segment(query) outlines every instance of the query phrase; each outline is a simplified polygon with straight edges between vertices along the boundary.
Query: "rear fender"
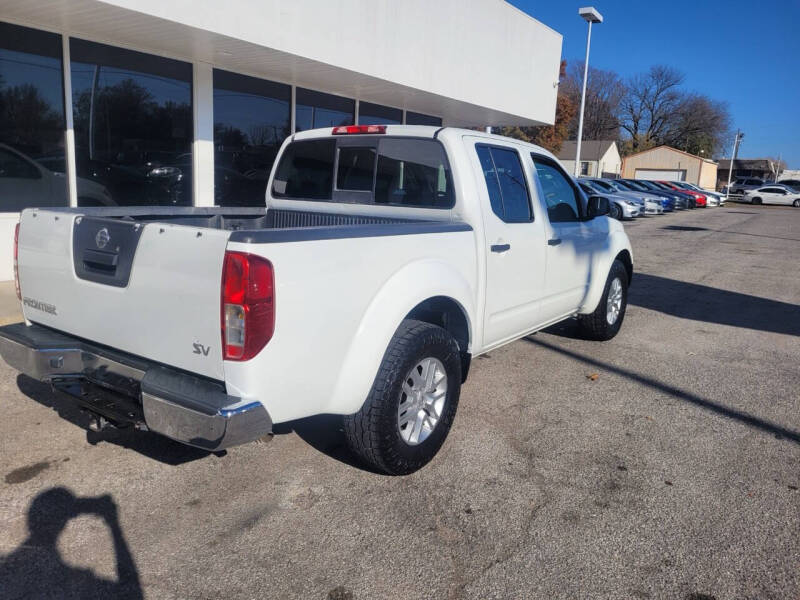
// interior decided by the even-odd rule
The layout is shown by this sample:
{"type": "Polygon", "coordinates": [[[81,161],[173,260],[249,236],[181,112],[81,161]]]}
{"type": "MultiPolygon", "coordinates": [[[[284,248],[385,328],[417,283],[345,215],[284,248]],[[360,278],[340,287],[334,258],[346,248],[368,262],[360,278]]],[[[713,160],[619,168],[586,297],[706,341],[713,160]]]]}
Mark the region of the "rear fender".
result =
{"type": "Polygon", "coordinates": [[[471,288],[466,279],[446,262],[437,260],[423,260],[407,264],[386,282],[371,301],[350,344],[338,379],[334,387],[326,412],[334,414],[352,414],[360,409],[368,395],[390,341],[400,324],[413,308],[429,298],[443,296],[451,298],[459,304],[467,320],[470,332],[470,344],[473,340],[474,304],[475,291],[471,288]]]}

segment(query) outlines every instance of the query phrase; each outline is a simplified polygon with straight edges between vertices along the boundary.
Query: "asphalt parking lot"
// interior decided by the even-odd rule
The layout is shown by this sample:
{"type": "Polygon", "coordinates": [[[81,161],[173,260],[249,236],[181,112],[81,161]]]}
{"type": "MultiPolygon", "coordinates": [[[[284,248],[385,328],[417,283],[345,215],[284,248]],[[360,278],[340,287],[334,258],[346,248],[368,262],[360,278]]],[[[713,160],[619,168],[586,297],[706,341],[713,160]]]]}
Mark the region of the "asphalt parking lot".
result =
{"type": "Polygon", "coordinates": [[[235,448],[218,457],[148,434],[130,432],[86,433],[87,418],[49,388],[0,365],[2,479],[0,489],[0,598],[211,598],[680,598],[800,598],[800,209],[732,205],[637,220],[626,225],[634,247],[636,273],[621,335],[606,344],[576,339],[568,322],[475,360],[451,436],[429,467],[402,479],[373,474],[350,463],[335,418],[314,419],[282,428],[273,441],[235,448]]]}

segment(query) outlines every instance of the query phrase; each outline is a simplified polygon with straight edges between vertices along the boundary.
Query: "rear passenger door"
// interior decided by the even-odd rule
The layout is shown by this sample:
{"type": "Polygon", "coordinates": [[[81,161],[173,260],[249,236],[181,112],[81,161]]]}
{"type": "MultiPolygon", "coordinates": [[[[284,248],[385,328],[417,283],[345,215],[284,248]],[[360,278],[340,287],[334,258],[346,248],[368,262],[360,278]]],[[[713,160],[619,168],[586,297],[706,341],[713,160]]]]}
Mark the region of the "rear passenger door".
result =
{"type": "Polygon", "coordinates": [[[588,289],[594,253],[598,250],[603,237],[591,221],[583,221],[584,208],[581,194],[571,178],[549,157],[531,154],[536,176],[538,196],[547,215],[549,229],[546,245],[546,269],[545,292],[541,307],[541,319],[549,322],[573,313],[582,303],[588,289]]]}
{"type": "Polygon", "coordinates": [[[545,234],[542,215],[535,212],[531,198],[532,181],[526,174],[527,169],[523,167],[525,157],[515,146],[498,143],[485,144],[478,138],[471,138],[470,143],[474,145],[473,163],[484,225],[486,277],[484,320],[484,347],[492,346],[534,329],[539,323],[539,302],[544,284],[545,268],[545,234]]]}

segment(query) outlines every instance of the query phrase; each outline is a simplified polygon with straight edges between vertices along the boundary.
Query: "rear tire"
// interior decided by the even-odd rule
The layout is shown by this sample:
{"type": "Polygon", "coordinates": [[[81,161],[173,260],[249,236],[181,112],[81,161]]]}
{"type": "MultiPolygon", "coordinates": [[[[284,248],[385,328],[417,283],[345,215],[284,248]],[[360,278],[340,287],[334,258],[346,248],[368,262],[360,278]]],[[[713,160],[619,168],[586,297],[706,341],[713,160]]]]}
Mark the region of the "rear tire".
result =
{"type": "Polygon", "coordinates": [[[448,434],[457,409],[461,382],[461,358],[458,345],[453,337],[443,328],[424,322],[409,319],[402,322],[389,344],[370,392],[364,404],[358,412],[344,417],[344,426],[347,443],[353,452],[374,469],[393,475],[405,475],[420,469],[437,454],[448,434]],[[424,374],[424,364],[432,365],[434,372],[426,386],[418,376],[424,374]],[[409,419],[421,424],[415,439],[413,425],[409,419]],[[433,397],[440,397],[443,391],[445,400],[439,406],[433,397]],[[438,379],[440,387],[428,389],[438,379]],[[421,415],[415,420],[411,414],[421,415]]]}
{"type": "Polygon", "coordinates": [[[793,206],[796,207],[800,207],[800,199],[796,199],[793,203],[793,206]]]}
{"type": "Polygon", "coordinates": [[[615,260],[611,267],[600,302],[593,313],[578,316],[579,329],[585,338],[600,341],[606,341],[612,339],[619,332],[626,312],[629,280],[627,270],[621,261],[615,260]]]}

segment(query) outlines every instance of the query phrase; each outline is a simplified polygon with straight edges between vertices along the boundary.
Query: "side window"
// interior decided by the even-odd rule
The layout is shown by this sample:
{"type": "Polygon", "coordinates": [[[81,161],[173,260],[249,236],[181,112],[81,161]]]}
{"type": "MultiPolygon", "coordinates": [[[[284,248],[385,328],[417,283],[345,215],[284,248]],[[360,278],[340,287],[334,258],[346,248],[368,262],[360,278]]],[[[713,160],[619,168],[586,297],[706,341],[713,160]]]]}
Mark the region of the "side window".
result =
{"type": "Polygon", "coordinates": [[[576,190],[561,171],[544,159],[535,155],[531,155],[533,160],[546,204],[549,218],[551,222],[574,222],[580,220],[580,202],[576,190]]]}
{"type": "Polygon", "coordinates": [[[500,219],[504,219],[502,200],[499,183],[489,147],[478,145],[476,151],[480,161],[487,188],[491,206],[493,211],[500,219]]]}
{"type": "Polygon", "coordinates": [[[515,150],[508,148],[503,148],[478,144],[476,148],[486,183],[492,209],[495,214],[503,221],[509,223],[531,222],[533,218],[529,195],[519,155],[515,150]]]}

